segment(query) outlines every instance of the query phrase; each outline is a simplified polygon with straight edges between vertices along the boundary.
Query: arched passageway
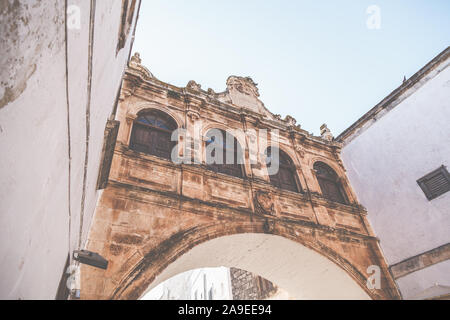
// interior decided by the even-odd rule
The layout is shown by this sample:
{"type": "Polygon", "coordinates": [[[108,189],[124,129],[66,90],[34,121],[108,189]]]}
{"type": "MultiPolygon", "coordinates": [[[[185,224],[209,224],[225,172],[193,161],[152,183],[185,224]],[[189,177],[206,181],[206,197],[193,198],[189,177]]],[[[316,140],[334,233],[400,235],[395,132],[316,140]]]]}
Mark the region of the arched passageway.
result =
{"type": "Polygon", "coordinates": [[[155,196],[112,183],[101,198],[94,223],[96,227],[91,233],[88,249],[100,253],[109,261],[108,270],[101,270],[82,265],[81,274],[81,299],[138,299],[148,290],[165,280],[181,272],[197,268],[222,266],[239,268],[261,276],[288,291],[291,297],[299,299],[382,299],[396,298],[396,293],[379,253],[375,238],[341,229],[328,227],[311,222],[259,214],[249,214],[243,210],[212,206],[183,200],[181,209],[174,206],[180,201],[166,197],[166,202],[155,203],[155,199],[163,199],[160,194],[155,196]],[[381,266],[380,289],[367,289],[368,268],[372,265],[381,266]]]}
{"type": "Polygon", "coordinates": [[[144,294],[164,281],[182,272],[203,267],[216,267],[220,266],[235,267],[260,275],[286,290],[292,298],[299,299],[370,299],[369,295],[347,273],[334,263],[320,254],[300,244],[277,235],[249,233],[218,237],[200,244],[191,249],[169,265],[161,274],[157,276],[148,288],[142,293],[144,294]]]}

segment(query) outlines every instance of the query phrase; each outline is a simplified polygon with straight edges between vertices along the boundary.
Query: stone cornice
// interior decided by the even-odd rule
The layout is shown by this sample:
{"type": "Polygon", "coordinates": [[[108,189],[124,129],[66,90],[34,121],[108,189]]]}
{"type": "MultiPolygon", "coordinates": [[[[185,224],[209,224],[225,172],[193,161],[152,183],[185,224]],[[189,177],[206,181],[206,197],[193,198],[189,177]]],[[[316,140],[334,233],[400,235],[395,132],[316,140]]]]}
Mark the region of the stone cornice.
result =
{"type": "Polygon", "coordinates": [[[311,200],[314,205],[320,205],[335,210],[355,215],[367,215],[366,209],[357,203],[346,204],[335,202],[325,198],[321,195],[317,193],[311,193],[305,192],[301,193],[280,189],[273,186],[270,182],[259,179],[250,178],[245,176],[241,178],[215,172],[208,169],[206,165],[202,164],[176,164],[169,160],[164,159],[151,155],[135,151],[118,141],[115,151],[116,155],[122,155],[133,160],[153,163],[159,166],[200,174],[206,177],[216,178],[220,178],[220,180],[238,184],[248,188],[250,184],[259,189],[265,189],[280,197],[292,199],[298,201],[302,201],[306,202],[311,200]]]}
{"type": "MultiPolygon", "coordinates": [[[[137,191],[136,197],[140,197],[140,201],[145,201],[142,196],[146,194],[156,194],[170,198],[179,201],[194,203],[193,207],[189,207],[188,213],[204,214],[205,210],[200,210],[200,206],[219,208],[225,209],[224,213],[230,211],[236,214],[243,214],[244,216],[248,216],[252,215],[253,219],[274,221],[278,223],[287,223],[299,226],[304,227],[331,234],[335,234],[338,238],[342,240],[340,236],[354,237],[355,238],[372,241],[379,242],[379,238],[338,227],[332,227],[301,219],[301,215],[297,220],[290,217],[277,216],[261,215],[254,214],[250,208],[245,208],[230,206],[226,204],[213,202],[189,197],[174,192],[157,190],[113,180],[107,183],[110,188],[122,188],[137,191]]],[[[181,207],[180,210],[186,210],[181,207]]],[[[208,213],[211,210],[206,210],[208,213]]]]}
{"type": "MultiPolygon", "coordinates": [[[[234,118],[244,115],[257,119],[259,123],[258,128],[277,129],[288,134],[293,133],[301,137],[308,139],[311,143],[334,148],[340,149],[342,144],[336,140],[332,141],[328,141],[312,134],[296,125],[296,120],[288,115],[283,119],[278,115],[273,115],[275,120],[269,119],[263,115],[248,109],[218,100],[219,96],[223,95],[227,92],[215,93],[212,89],[207,91],[200,88],[193,90],[188,85],[193,86],[193,82],[189,82],[187,87],[181,88],[164,82],[152,76],[149,76],[146,71],[131,65],[125,70],[125,80],[133,82],[133,88],[144,89],[154,87],[161,90],[170,90],[176,92],[184,97],[184,99],[198,99],[206,107],[214,107],[217,112],[217,108],[224,112],[224,115],[230,114],[234,114],[234,118]],[[146,83],[146,87],[142,86],[146,83]]],[[[126,87],[122,90],[129,95],[135,95],[136,89],[130,90],[126,87]]]]}

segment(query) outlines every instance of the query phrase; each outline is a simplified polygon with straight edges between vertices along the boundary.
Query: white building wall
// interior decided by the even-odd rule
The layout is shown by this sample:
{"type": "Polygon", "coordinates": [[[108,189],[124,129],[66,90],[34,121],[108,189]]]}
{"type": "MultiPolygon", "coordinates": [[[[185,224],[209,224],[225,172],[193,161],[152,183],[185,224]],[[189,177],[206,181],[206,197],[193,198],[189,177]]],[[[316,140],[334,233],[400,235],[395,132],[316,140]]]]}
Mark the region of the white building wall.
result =
{"type": "MultiPolygon", "coordinates": [[[[435,248],[450,242],[450,191],[433,200],[428,201],[421,189],[415,181],[444,164],[450,171],[450,77],[449,58],[414,86],[412,94],[378,119],[355,134],[342,151],[342,158],[350,181],[360,201],[368,210],[368,218],[376,234],[380,238],[383,251],[387,260],[390,265],[435,248]]],[[[422,288],[432,286],[436,281],[443,285],[450,285],[450,274],[447,262],[431,266],[435,272],[420,271],[416,274],[401,278],[398,283],[404,297],[413,296],[422,288]]]]}
{"type": "Polygon", "coordinates": [[[190,278],[190,288],[191,286],[190,295],[191,299],[195,299],[195,292],[197,292],[197,300],[209,300],[209,295],[210,289],[212,292],[212,300],[231,300],[232,298],[231,286],[230,277],[230,273],[229,268],[223,267],[218,267],[216,268],[205,268],[194,270],[190,278]],[[206,296],[205,294],[204,289],[206,287],[206,296]],[[206,283],[203,282],[206,280],[206,283]]]}
{"type": "Polygon", "coordinates": [[[404,294],[404,298],[408,299],[412,299],[419,295],[423,292],[431,287],[438,285],[441,286],[448,286],[450,282],[448,281],[449,277],[448,275],[450,271],[450,261],[447,260],[409,274],[396,280],[399,286],[404,294]]]}
{"type": "MultiPolygon", "coordinates": [[[[132,42],[132,32],[128,38],[125,47],[115,55],[122,11],[122,0],[100,1],[69,0],[67,4],[79,7],[80,28],[68,29],[66,38],[65,2],[57,0],[47,1],[0,1],[0,151],[0,267],[2,274],[0,281],[0,299],[54,299],[67,256],[75,249],[84,247],[98,194],[96,187],[106,121],[113,111],[124,68],[128,59],[132,42]],[[94,33],[91,52],[89,48],[91,12],[96,4],[92,22],[94,33]],[[92,90],[88,90],[88,79],[92,75],[92,90]],[[86,140],[89,140],[89,153],[86,161],[86,140]],[[92,69],[88,68],[90,53],[92,52],[92,69]]],[[[132,31],[137,17],[139,0],[133,22],[132,31]]]]}
{"type": "Polygon", "coordinates": [[[188,271],[179,274],[163,282],[145,294],[141,299],[146,300],[209,300],[209,291],[212,290],[213,296],[212,295],[213,300],[232,300],[230,273],[229,268],[223,267],[217,267],[215,268],[201,268],[188,271]],[[206,289],[206,296],[205,293],[205,287],[206,289]]]}

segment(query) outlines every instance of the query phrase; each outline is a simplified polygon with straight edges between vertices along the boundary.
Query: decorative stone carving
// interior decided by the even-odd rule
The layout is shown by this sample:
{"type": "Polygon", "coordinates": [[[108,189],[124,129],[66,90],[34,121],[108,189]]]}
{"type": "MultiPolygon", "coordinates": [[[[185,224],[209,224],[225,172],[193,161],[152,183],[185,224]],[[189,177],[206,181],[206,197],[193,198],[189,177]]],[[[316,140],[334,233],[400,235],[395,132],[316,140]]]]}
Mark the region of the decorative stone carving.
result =
{"type": "Polygon", "coordinates": [[[255,97],[259,97],[259,92],[257,86],[257,85],[250,77],[246,77],[230,76],[227,80],[227,89],[230,91],[235,89],[241,93],[255,97]]]}
{"type": "Polygon", "coordinates": [[[216,95],[216,93],[212,88],[208,88],[207,93],[210,95],[214,95],[212,96],[216,95]]]}
{"type": "Polygon", "coordinates": [[[281,120],[281,115],[279,114],[274,114],[274,118],[278,120],[281,120]]]}
{"type": "Polygon", "coordinates": [[[138,71],[142,74],[144,79],[151,79],[155,78],[151,72],[141,64],[142,61],[138,52],[137,52],[130,58],[129,65],[128,63],[129,68],[134,69],[138,71]]]}
{"type": "Polygon", "coordinates": [[[256,135],[254,133],[247,131],[246,133],[248,137],[250,142],[253,143],[257,142],[256,141],[256,135]]]}
{"type": "Polygon", "coordinates": [[[278,115],[277,114],[275,118],[284,122],[290,129],[293,132],[301,129],[301,126],[296,124],[296,119],[289,115],[286,116],[284,120],[281,120],[281,117],[278,115]]]}
{"type": "Polygon", "coordinates": [[[301,158],[303,158],[305,153],[303,147],[299,145],[296,145],[295,147],[295,151],[299,154],[301,158]]]}
{"type": "Polygon", "coordinates": [[[193,122],[199,119],[200,117],[199,113],[195,111],[193,111],[191,110],[187,112],[187,115],[191,121],[192,122],[193,122]]]}
{"type": "Polygon", "coordinates": [[[129,126],[137,117],[136,115],[128,112],[126,115],[126,121],[129,126]]]}
{"type": "Polygon", "coordinates": [[[332,141],[334,138],[331,132],[325,123],[320,128],[321,137],[325,140],[330,141],[332,141]]]}
{"type": "Polygon", "coordinates": [[[275,221],[273,220],[266,219],[264,223],[263,228],[266,233],[273,233],[275,230],[275,221]]]}
{"type": "Polygon", "coordinates": [[[296,120],[296,119],[289,115],[287,115],[284,120],[287,124],[289,126],[293,126],[293,127],[295,126],[297,121],[296,120]]]}
{"type": "Polygon", "coordinates": [[[140,65],[142,61],[140,57],[140,53],[136,52],[131,58],[130,61],[130,65],[140,65]]]}
{"type": "Polygon", "coordinates": [[[141,82],[137,80],[133,80],[126,83],[128,84],[121,90],[119,98],[120,101],[123,101],[128,97],[133,95],[138,87],[139,87],[139,82],[141,82]]]}
{"type": "Polygon", "coordinates": [[[200,91],[201,89],[201,85],[197,83],[193,80],[190,80],[187,85],[186,88],[190,89],[194,91],[200,91]]]}
{"type": "Polygon", "coordinates": [[[274,200],[272,194],[270,193],[271,192],[258,190],[259,191],[256,191],[254,195],[254,199],[255,211],[259,214],[275,215],[274,208],[274,200]]]}
{"type": "Polygon", "coordinates": [[[341,159],[340,158],[339,153],[340,152],[335,149],[333,149],[333,155],[336,161],[344,171],[345,173],[346,171],[345,167],[341,159]]]}

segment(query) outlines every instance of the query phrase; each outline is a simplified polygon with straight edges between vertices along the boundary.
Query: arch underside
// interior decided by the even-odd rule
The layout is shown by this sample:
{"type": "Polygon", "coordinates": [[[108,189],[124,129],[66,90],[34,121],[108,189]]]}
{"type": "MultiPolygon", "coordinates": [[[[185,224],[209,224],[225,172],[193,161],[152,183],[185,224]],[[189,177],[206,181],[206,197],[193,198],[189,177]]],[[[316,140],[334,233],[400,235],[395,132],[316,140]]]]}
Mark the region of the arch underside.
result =
{"type": "Polygon", "coordinates": [[[122,279],[110,295],[110,299],[138,299],[149,290],[164,281],[182,272],[202,267],[215,267],[220,266],[235,267],[249,271],[266,278],[289,292],[294,299],[378,299],[389,298],[385,293],[367,289],[365,276],[352,264],[331,249],[322,245],[318,242],[308,242],[301,236],[283,235],[283,227],[276,227],[268,232],[266,223],[242,223],[238,225],[214,224],[193,228],[177,233],[147,253],[122,279]]]}
{"type": "Polygon", "coordinates": [[[172,263],[160,274],[153,281],[146,292],[162,282],[182,272],[203,267],[216,267],[220,266],[233,267],[250,271],[274,283],[288,292],[291,298],[298,299],[366,299],[370,298],[364,290],[350,277],[343,270],[321,255],[293,241],[281,237],[268,234],[247,233],[221,237],[207,241],[193,248],[172,263]]]}

